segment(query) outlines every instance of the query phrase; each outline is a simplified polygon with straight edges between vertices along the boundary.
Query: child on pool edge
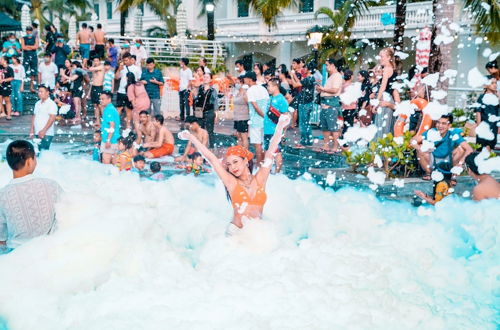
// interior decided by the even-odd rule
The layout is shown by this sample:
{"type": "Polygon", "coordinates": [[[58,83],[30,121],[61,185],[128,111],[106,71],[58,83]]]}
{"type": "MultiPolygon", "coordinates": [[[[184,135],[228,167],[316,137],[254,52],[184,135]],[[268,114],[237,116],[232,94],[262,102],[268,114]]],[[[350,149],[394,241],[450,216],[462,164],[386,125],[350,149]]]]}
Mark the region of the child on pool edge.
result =
{"type": "Polygon", "coordinates": [[[122,171],[128,171],[132,169],[132,162],[134,151],[133,140],[128,137],[125,138],[121,136],[118,140],[118,147],[119,153],[116,158],[116,166],[122,171]]]}
{"type": "Polygon", "coordinates": [[[453,176],[451,171],[451,167],[450,163],[446,162],[441,162],[436,165],[436,171],[438,171],[442,174],[442,178],[438,181],[434,180],[433,191],[432,197],[423,192],[419,190],[415,190],[415,195],[426,201],[428,204],[434,205],[445,197],[453,193],[452,185],[451,181],[453,176]]]}

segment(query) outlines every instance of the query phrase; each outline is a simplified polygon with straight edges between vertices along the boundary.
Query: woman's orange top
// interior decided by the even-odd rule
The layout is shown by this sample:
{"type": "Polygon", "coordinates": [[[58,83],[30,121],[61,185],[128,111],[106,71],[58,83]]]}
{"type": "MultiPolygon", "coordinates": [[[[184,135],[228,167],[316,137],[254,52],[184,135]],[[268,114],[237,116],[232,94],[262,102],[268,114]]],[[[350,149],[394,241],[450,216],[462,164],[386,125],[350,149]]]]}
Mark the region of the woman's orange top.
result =
{"type": "Polygon", "coordinates": [[[120,163],[117,163],[117,165],[121,171],[123,170],[128,171],[132,169],[132,164],[133,158],[130,154],[129,152],[125,151],[121,153],[120,152],[119,157],[120,159],[124,159],[125,161],[125,163],[123,167],[122,167],[120,163]]]}
{"type": "Polygon", "coordinates": [[[262,186],[258,185],[255,195],[252,199],[248,193],[240,183],[238,183],[232,193],[231,198],[233,207],[241,207],[245,202],[249,205],[254,205],[263,207],[267,200],[267,195],[265,191],[262,186]]]}

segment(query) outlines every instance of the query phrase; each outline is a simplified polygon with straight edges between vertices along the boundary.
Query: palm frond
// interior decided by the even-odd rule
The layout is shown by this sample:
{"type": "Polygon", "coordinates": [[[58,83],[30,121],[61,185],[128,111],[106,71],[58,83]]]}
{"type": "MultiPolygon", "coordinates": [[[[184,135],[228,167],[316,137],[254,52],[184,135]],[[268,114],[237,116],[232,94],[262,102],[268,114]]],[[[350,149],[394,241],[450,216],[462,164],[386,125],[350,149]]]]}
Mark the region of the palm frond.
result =
{"type": "Polygon", "coordinates": [[[464,6],[470,10],[473,19],[476,26],[476,33],[480,33],[485,35],[491,43],[495,45],[500,43],[500,2],[497,0],[464,0],[464,6]]]}

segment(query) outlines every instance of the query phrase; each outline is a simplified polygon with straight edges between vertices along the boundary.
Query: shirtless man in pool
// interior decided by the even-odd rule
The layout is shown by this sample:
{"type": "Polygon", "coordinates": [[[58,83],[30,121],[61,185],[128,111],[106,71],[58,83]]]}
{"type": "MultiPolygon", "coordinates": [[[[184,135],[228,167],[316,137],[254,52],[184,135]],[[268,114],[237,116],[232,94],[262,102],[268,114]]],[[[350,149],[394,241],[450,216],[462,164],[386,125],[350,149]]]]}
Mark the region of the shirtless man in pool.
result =
{"type": "Polygon", "coordinates": [[[479,183],[473,188],[472,195],[473,200],[478,201],[485,199],[500,199],[500,183],[495,180],[492,176],[488,174],[481,174],[476,163],[476,158],[480,155],[478,152],[474,152],[466,157],[465,161],[466,167],[467,165],[469,175],[479,183]]]}
{"type": "Polygon", "coordinates": [[[143,142],[146,143],[155,142],[157,133],[158,130],[150,119],[149,112],[144,110],[139,113],[139,121],[140,123],[137,129],[137,138],[136,143],[140,146],[143,142]]]}
{"type": "Polygon", "coordinates": [[[163,125],[164,121],[163,115],[154,115],[153,123],[157,131],[157,139],[154,141],[148,143],[144,143],[143,146],[145,148],[152,148],[143,154],[143,156],[150,159],[153,158],[159,158],[167,155],[171,155],[174,150],[174,138],[171,132],[163,125]]]}
{"type": "MultiPolygon", "coordinates": [[[[186,117],[186,123],[189,124],[189,132],[194,136],[204,145],[208,148],[209,136],[207,131],[200,126],[198,120],[194,116],[186,117]]],[[[191,141],[188,141],[183,155],[175,159],[176,162],[180,162],[187,161],[189,155],[199,150],[197,150],[194,146],[191,141]]]]}

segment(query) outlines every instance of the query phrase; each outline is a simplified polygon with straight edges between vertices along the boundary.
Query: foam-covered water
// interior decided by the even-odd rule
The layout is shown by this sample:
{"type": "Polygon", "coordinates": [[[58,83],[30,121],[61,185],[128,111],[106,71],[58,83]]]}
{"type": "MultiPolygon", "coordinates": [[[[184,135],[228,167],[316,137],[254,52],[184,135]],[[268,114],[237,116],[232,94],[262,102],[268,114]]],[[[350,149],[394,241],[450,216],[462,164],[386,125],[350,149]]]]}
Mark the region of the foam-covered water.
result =
{"type": "MultiPolygon", "coordinates": [[[[271,176],[268,185],[268,202],[265,209],[266,220],[248,223],[242,237],[226,238],[224,232],[232,213],[222,185],[210,175],[196,178],[192,176],[175,176],[164,182],[141,181],[131,173],[119,173],[114,169],[87,160],[67,159],[55,152],[46,152],[39,160],[37,175],[56,179],[66,192],[57,208],[60,229],[53,235],[35,239],[7,255],[0,256],[0,315],[12,329],[322,329],[495,329],[499,319],[499,230],[500,201],[476,203],[456,197],[448,198],[433,208],[416,209],[403,202],[380,202],[370,193],[351,190],[327,191],[305,180],[292,181],[282,176],[271,176]]],[[[11,179],[6,162],[1,163],[0,187],[11,179]]]]}

